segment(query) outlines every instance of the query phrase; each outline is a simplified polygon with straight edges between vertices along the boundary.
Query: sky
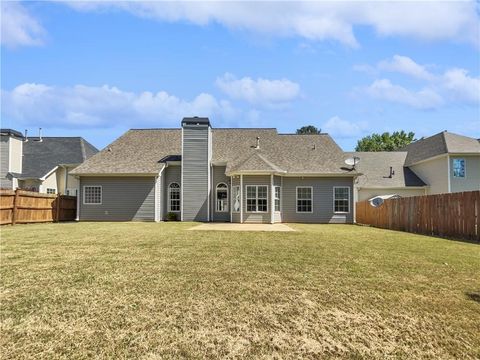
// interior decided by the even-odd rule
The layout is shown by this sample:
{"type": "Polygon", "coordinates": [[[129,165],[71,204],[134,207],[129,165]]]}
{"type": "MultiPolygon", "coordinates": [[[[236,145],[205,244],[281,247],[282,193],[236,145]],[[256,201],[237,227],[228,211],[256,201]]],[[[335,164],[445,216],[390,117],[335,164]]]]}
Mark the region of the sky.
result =
{"type": "Polygon", "coordinates": [[[446,130],[480,139],[480,12],[478,3],[466,1],[448,2],[252,2],[133,2],[1,1],[1,126],[37,135],[40,126],[45,136],[81,136],[101,149],[131,128],[179,127],[182,117],[208,115],[213,127],[276,127],[280,133],[292,133],[303,125],[313,125],[330,134],[344,150],[353,150],[358,139],[369,134],[400,130],[415,132],[417,139],[446,130]]]}

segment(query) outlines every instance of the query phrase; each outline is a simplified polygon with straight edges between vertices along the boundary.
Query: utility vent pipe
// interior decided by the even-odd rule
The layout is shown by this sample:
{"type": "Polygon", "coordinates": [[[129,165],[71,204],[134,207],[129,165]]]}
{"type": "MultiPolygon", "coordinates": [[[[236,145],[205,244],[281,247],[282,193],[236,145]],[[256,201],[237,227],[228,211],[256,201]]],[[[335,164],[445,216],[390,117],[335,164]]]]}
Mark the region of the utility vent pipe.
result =
{"type": "Polygon", "coordinates": [[[257,136],[256,139],[256,147],[254,148],[259,149],[260,147],[260,137],[257,136]]]}
{"type": "Polygon", "coordinates": [[[24,142],[28,142],[28,136],[27,138],[28,131],[29,130],[25,129],[24,142]]]}

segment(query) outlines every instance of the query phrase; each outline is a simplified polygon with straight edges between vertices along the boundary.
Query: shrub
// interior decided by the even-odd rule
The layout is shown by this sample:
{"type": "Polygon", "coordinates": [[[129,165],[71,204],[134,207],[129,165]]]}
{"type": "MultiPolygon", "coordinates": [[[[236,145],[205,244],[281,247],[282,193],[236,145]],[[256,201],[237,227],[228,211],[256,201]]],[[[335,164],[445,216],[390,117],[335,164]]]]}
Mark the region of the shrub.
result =
{"type": "Polygon", "coordinates": [[[177,214],[172,212],[168,212],[166,216],[167,221],[177,221],[177,214]]]}

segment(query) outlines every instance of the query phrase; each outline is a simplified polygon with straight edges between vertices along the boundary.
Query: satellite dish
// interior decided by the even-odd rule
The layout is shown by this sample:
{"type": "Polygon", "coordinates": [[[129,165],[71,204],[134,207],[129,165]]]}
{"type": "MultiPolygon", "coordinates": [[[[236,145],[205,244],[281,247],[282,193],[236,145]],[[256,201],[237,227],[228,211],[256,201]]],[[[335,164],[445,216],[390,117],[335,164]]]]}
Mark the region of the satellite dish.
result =
{"type": "Polygon", "coordinates": [[[375,197],[369,201],[371,206],[375,207],[376,208],[380,206],[384,203],[384,199],[383,198],[378,196],[379,197],[375,197]]]}
{"type": "Polygon", "coordinates": [[[345,164],[349,165],[350,166],[355,167],[360,161],[360,159],[361,158],[353,156],[355,157],[348,158],[345,160],[345,164]]]}

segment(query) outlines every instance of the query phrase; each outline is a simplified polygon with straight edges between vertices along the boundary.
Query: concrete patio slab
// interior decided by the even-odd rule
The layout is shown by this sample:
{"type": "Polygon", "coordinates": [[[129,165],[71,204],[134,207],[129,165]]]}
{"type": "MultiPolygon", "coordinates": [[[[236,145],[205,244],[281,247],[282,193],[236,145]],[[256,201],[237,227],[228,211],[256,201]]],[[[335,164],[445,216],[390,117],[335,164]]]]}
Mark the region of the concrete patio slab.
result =
{"type": "Polygon", "coordinates": [[[228,223],[207,223],[195,226],[187,230],[217,231],[271,231],[286,232],[297,231],[284,224],[250,224],[228,223]]]}

